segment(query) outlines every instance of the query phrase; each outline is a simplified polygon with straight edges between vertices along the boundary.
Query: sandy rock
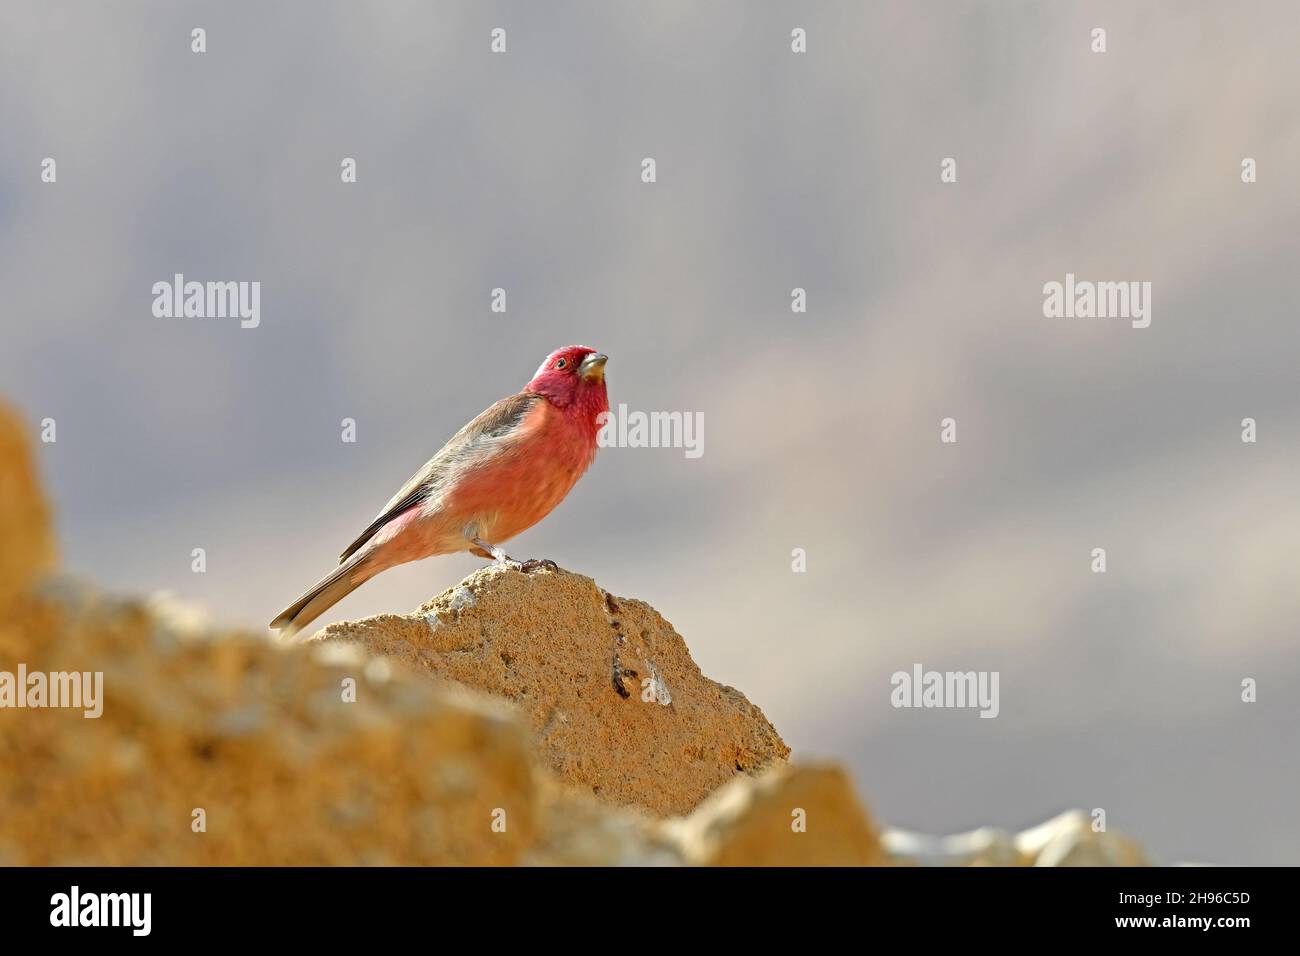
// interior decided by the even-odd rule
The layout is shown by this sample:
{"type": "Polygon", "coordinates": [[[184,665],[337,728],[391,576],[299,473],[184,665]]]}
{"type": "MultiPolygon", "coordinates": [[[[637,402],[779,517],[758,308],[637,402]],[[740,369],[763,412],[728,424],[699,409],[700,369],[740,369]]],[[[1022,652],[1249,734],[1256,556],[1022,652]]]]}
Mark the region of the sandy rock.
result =
{"type": "Polygon", "coordinates": [[[39,485],[30,448],[28,428],[10,407],[0,403],[0,609],[17,596],[25,593],[36,579],[54,566],[55,548],[48,507],[39,485]]]}
{"type": "Polygon", "coordinates": [[[1017,835],[1016,844],[1021,853],[1032,860],[1034,866],[1149,866],[1150,862],[1139,845],[1121,832],[1109,830],[1102,832],[1093,831],[1092,818],[1082,809],[1067,811],[1052,819],[1017,835]]]}
{"type": "Polygon", "coordinates": [[[488,566],[411,614],[381,616],[327,626],[309,644],[346,643],[409,663],[438,679],[450,680],[506,698],[524,710],[543,761],[563,779],[613,804],[637,806],[663,816],[688,813],[721,784],[785,759],[790,751],[770,723],[739,691],[707,679],[693,661],[683,640],[649,604],[607,595],[588,577],[560,570],[519,571],[488,566]]]}
{"type": "MultiPolygon", "coordinates": [[[[0,626],[0,646],[24,649],[28,670],[103,670],[104,704],[102,717],[87,720],[80,710],[0,708],[0,863],[27,865],[516,864],[537,840],[541,812],[531,740],[509,707],[484,696],[433,685],[342,647],[285,651],[256,636],[188,630],[180,617],[156,618],[144,603],[107,601],[65,584],[20,601],[0,626]],[[343,701],[343,679],[356,680],[356,703],[343,701]],[[195,808],[205,811],[206,832],[193,832],[195,808]],[[506,832],[492,827],[502,810],[506,832]]],[[[0,669],[16,666],[7,656],[0,669]]]]}
{"type": "Polygon", "coordinates": [[[889,863],[872,825],[843,769],[835,765],[778,766],[760,776],[737,778],[721,788],[686,819],[665,823],[665,830],[675,836],[688,862],[700,865],[727,866],[875,866],[889,863]]]}

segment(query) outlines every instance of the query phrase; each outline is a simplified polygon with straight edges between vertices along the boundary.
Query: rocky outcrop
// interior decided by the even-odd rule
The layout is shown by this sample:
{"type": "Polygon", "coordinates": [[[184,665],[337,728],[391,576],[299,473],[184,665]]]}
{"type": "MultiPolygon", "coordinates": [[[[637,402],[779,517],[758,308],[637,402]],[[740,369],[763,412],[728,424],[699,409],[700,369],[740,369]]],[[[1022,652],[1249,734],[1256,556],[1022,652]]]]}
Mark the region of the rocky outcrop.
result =
{"type": "Polygon", "coordinates": [[[703,677],[673,627],[643,602],[611,597],[586,577],[557,570],[482,570],[416,612],[330,626],[304,645],[277,646],[265,635],[218,629],[201,613],[166,599],[118,600],[51,574],[55,549],[47,511],[19,425],[0,407],[0,865],[290,865],[335,864],[617,865],[883,865],[898,863],[1081,865],[1142,863],[1141,850],[1117,834],[1095,834],[1080,811],[1016,836],[992,831],[931,839],[875,827],[840,767],[787,765],[788,749],[762,713],[739,692],[703,677]],[[21,673],[102,676],[95,716],[85,707],[18,706],[15,677],[21,673]]]}
{"type": "Polygon", "coordinates": [[[116,602],[66,584],[42,588],[10,613],[6,647],[21,647],[28,672],[103,671],[103,715],[88,720],[79,709],[4,709],[0,718],[0,862],[24,865],[355,864],[516,863],[537,838],[540,810],[532,745],[508,706],[479,694],[438,687],[337,647],[326,653],[287,653],[252,635],[176,629],[167,616],[136,602],[116,602]]]}
{"type": "Polygon", "coordinates": [[[790,751],[762,712],[738,691],[704,677],[680,636],[648,603],[609,595],[590,578],[562,570],[540,569],[529,573],[500,567],[486,567],[409,615],[384,615],[326,627],[311,639],[310,644],[347,644],[407,664],[438,680],[456,682],[512,701],[524,712],[541,758],[558,776],[612,804],[638,806],[660,816],[688,813],[719,786],[739,774],[752,774],[786,758],[790,751]]]}

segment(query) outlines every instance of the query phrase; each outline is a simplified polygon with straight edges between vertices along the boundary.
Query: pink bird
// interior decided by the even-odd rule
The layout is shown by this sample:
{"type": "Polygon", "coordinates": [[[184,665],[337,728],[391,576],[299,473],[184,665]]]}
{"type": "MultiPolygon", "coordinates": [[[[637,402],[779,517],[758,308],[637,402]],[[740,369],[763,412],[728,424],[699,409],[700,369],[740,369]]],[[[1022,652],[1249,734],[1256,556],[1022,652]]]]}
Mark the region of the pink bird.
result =
{"type": "Polygon", "coordinates": [[[515,562],[499,546],[540,521],[562,501],[595,458],[601,416],[609,410],[603,371],[608,357],[584,346],[570,346],[551,353],[520,393],[498,401],[461,429],[398,491],[365,530],[342,553],[338,567],[277,616],[269,625],[286,636],[296,633],[366,581],[390,567],[427,557],[465,551],[527,570],[546,562],[515,562]]]}

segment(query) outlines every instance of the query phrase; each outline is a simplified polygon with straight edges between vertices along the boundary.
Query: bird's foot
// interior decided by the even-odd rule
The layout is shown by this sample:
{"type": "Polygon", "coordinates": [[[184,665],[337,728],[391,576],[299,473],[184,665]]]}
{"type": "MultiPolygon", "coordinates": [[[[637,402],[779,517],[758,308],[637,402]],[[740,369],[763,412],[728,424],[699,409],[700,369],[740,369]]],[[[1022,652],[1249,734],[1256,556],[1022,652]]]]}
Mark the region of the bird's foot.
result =
{"type": "Polygon", "coordinates": [[[553,560],[547,559],[527,559],[519,566],[519,570],[526,574],[544,568],[554,571],[558,570],[558,566],[553,560]]]}
{"type": "Polygon", "coordinates": [[[500,548],[484,541],[477,537],[473,537],[470,542],[486,556],[491,556],[493,560],[493,566],[510,568],[514,570],[522,570],[522,563],[510,557],[500,548]]]}
{"type": "Polygon", "coordinates": [[[557,564],[549,559],[531,559],[521,562],[510,557],[500,548],[476,537],[469,540],[478,549],[477,553],[493,557],[493,566],[508,568],[525,573],[530,573],[545,568],[552,570],[558,570],[557,564]]]}

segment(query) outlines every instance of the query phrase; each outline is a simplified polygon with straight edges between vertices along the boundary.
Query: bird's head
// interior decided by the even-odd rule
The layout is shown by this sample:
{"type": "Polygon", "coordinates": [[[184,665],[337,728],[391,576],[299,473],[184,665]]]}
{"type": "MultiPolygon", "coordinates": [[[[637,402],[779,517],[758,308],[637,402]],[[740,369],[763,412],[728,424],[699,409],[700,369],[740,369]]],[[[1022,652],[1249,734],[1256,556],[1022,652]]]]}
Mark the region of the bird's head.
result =
{"type": "Polygon", "coordinates": [[[597,414],[608,409],[604,372],[607,356],[587,347],[574,345],[562,348],[551,353],[539,367],[525,389],[545,396],[556,406],[563,408],[574,406],[597,414]]]}

